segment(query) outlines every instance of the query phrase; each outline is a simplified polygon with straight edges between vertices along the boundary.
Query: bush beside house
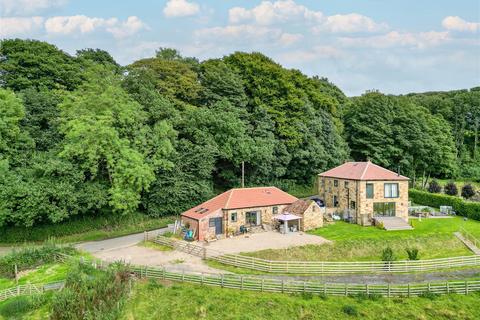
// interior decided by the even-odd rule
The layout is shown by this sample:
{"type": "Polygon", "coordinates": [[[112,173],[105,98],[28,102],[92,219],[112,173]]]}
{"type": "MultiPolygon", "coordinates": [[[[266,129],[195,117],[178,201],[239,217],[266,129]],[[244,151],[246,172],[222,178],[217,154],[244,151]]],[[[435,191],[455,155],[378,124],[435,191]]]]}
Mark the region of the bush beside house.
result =
{"type": "Polygon", "coordinates": [[[414,189],[410,189],[409,194],[410,200],[415,203],[434,207],[447,206],[452,206],[454,211],[458,214],[466,217],[480,221],[480,203],[474,202],[466,201],[458,197],[441,194],[435,194],[422,191],[414,189]]]}

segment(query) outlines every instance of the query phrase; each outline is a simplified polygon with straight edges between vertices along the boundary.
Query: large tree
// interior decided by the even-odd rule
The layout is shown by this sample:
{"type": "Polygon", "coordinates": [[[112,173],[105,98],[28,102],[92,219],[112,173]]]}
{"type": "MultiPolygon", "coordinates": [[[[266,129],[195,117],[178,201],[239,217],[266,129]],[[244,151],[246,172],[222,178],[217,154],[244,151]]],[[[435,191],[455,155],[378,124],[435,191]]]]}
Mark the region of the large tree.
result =
{"type": "Polygon", "coordinates": [[[171,150],[169,139],[171,127],[165,123],[158,123],[151,127],[147,125],[148,117],[141,105],[134,101],[120,86],[119,79],[107,70],[98,68],[96,72],[91,74],[91,78],[75,92],[69,95],[61,105],[61,131],[65,136],[61,156],[78,164],[89,180],[104,179],[108,182],[109,190],[109,203],[114,210],[125,212],[136,210],[140,202],[141,193],[148,188],[155,179],[155,170],[170,165],[166,159],[171,150]]]}
{"type": "Polygon", "coordinates": [[[0,42],[0,84],[15,91],[31,88],[59,89],[74,90],[83,80],[81,66],[76,59],[48,43],[36,40],[7,39],[0,42]]]}

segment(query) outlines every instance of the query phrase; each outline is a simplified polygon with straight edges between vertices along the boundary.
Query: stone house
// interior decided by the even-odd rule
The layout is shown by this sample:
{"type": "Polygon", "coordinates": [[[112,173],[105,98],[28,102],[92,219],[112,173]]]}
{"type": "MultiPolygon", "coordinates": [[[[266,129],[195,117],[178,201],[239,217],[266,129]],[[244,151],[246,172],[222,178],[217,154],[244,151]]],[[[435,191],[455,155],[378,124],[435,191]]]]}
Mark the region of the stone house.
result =
{"type": "Polygon", "coordinates": [[[324,208],[321,208],[315,201],[311,200],[307,200],[299,199],[290,205],[285,207],[283,211],[284,213],[288,213],[296,215],[300,217],[300,231],[306,231],[322,227],[323,225],[323,214],[324,208]]]}
{"type": "Polygon", "coordinates": [[[398,217],[407,222],[408,220],[408,182],[409,178],[398,174],[368,161],[369,162],[348,162],[322,173],[318,175],[318,194],[325,204],[327,213],[335,213],[356,223],[362,225],[371,225],[375,218],[398,217]]]}
{"type": "Polygon", "coordinates": [[[195,231],[195,238],[198,240],[206,240],[234,234],[239,232],[242,226],[250,228],[261,227],[263,225],[272,225],[274,222],[273,216],[282,212],[286,206],[290,205],[299,199],[275,187],[255,187],[253,188],[237,188],[229,190],[209,200],[186,211],[181,214],[181,218],[184,225],[195,231]]]}

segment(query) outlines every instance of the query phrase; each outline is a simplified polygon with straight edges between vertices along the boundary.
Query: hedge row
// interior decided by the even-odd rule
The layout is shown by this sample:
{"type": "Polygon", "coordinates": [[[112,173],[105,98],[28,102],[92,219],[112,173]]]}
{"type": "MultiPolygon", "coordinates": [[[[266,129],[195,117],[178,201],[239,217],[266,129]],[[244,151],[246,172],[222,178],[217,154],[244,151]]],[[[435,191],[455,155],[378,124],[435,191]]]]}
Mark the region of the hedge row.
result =
{"type": "Polygon", "coordinates": [[[409,197],[411,201],[417,204],[430,206],[432,207],[449,206],[453,207],[453,210],[459,215],[463,216],[480,221],[480,202],[474,202],[466,201],[458,197],[441,194],[436,194],[418,190],[414,189],[409,189],[409,197]]]}

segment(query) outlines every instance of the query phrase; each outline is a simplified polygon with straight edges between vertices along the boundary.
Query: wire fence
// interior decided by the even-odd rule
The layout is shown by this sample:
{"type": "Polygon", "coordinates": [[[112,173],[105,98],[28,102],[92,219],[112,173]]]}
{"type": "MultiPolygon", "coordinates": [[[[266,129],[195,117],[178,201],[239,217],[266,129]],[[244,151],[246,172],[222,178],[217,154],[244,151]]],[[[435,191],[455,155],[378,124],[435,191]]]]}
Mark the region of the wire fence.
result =
{"type": "Polygon", "coordinates": [[[331,261],[281,261],[269,260],[235,254],[230,254],[210,249],[191,243],[161,236],[157,236],[150,240],[158,244],[165,245],[190,254],[201,257],[203,259],[210,259],[221,263],[227,265],[249,269],[263,272],[289,274],[338,274],[361,273],[401,273],[431,271],[460,267],[471,267],[480,266],[480,256],[476,255],[423,260],[378,261],[339,262],[331,261]]]}

